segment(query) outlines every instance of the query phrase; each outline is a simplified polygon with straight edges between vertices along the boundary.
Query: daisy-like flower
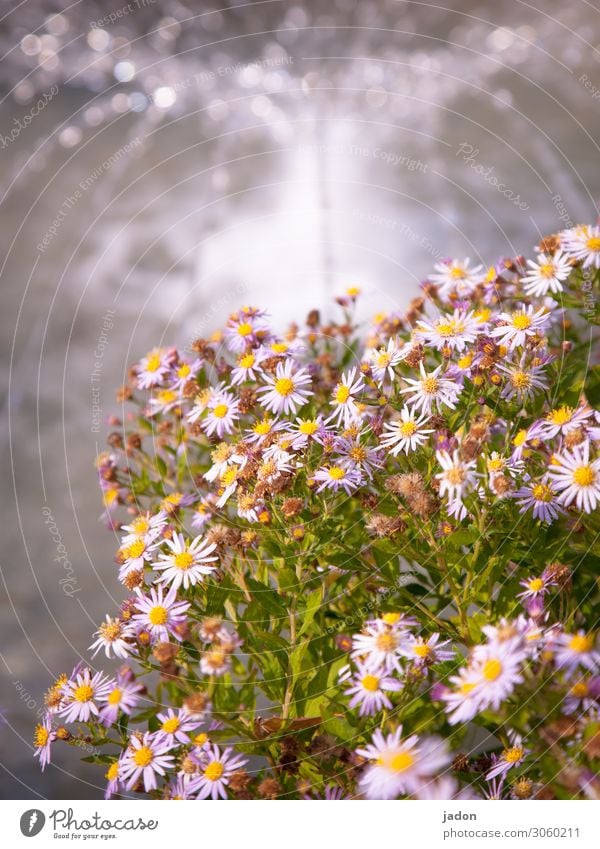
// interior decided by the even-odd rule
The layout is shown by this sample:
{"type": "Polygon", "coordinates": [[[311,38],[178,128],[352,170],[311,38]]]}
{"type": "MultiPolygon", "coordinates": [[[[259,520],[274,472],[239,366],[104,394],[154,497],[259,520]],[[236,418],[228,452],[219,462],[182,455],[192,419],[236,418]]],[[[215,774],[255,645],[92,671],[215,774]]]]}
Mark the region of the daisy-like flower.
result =
{"type": "Polygon", "coordinates": [[[558,501],[564,506],[568,506],[574,502],[579,510],[590,513],[596,509],[600,500],[600,458],[590,461],[590,443],[587,441],[580,445],[575,446],[571,451],[567,450],[554,455],[553,460],[548,472],[555,489],[559,491],[558,501]]]}
{"type": "Polygon", "coordinates": [[[99,707],[97,703],[103,701],[112,688],[113,682],[101,672],[92,673],[88,667],[76,668],[73,675],[62,687],[62,706],[58,712],[67,722],[88,722],[94,716],[99,716],[99,707]]]}
{"type": "Polygon", "coordinates": [[[476,690],[477,676],[469,667],[464,667],[454,676],[449,678],[452,688],[443,693],[441,697],[446,704],[446,711],[449,715],[447,720],[451,725],[467,723],[477,715],[479,708],[479,698],[476,690]]]}
{"type": "Polygon", "coordinates": [[[506,777],[507,773],[513,768],[520,766],[526,758],[529,750],[524,747],[521,737],[516,734],[512,734],[511,744],[505,748],[499,757],[495,757],[494,763],[492,767],[486,774],[485,779],[489,781],[500,776],[506,777]]]}
{"type": "Polygon", "coordinates": [[[132,618],[150,632],[154,642],[163,641],[168,641],[171,635],[180,642],[182,638],[178,630],[186,621],[186,611],[191,607],[189,603],[177,601],[177,589],[173,585],[165,597],[163,593],[163,585],[157,588],[151,587],[149,596],[145,596],[139,588],[135,588],[138,598],[135,604],[136,610],[141,611],[132,618]]]}
{"type": "Polygon", "coordinates": [[[103,698],[103,702],[99,712],[100,721],[106,728],[116,723],[120,711],[129,716],[140,702],[144,687],[136,681],[132,672],[128,667],[124,667],[117,673],[117,678],[112,687],[103,698]]]}
{"type": "Polygon", "coordinates": [[[357,750],[357,754],[373,762],[366,769],[359,782],[359,786],[368,799],[394,799],[400,795],[418,793],[450,762],[451,758],[443,741],[436,737],[420,739],[416,734],[402,740],[402,725],[396,731],[386,736],[378,729],[374,732],[371,743],[365,747],[357,750]]]}
{"type": "Polygon", "coordinates": [[[588,678],[581,678],[573,682],[569,689],[564,701],[563,712],[568,715],[576,713],[584,713],[598,708],[598,702],[600,698],[600,677],[590,677],[588,678]]]}
{"type": "Polygon", "coordinates": [[[360,473],[357,469],[346,468],[341,465],[330,465],[319,468],[314,475],[314,480],[318,483],[317,492],[321,492],[326,489],[330,489],[336,492],[341,488],[349,495],[351,492],[362,484],[362,477],[360,473]]]}
{"type": "Polygon", "coordinates": [[[136,369],[138,386],[139,389],[149,389],[163,383],[170,371],[174,359],[175,353],[172,349],[163,349],[155,348],[146,355],[140,362],[136,369]]]}
{"type": "Polygon", "coordinates": [[[591,266],[600,268],[600,226],[581,225],[561,233],[561,243],[567,255],[583,263],[584,268],[591,266]]]}
{"type": "Polygon", "coordinates": [[[371,368],[371,372],[376,382],[381,386],[385,382],[386,376],[393,383],[395,376],[394,369],[405,357],[412,347],[409,345],[399,346],[398,340],[390,337],[386,346],[375,349],[370,349],[366,352],[365,357],[371,368]]]}
{"type": "Polygon", "coordinates": [[[377,669],[367,664],[358,662],[356,673],[349,683],[351,686],[344,692],[348,696],[352,696],[348,706],[352,709],[359,705],[359,716],[370,716],[376,714],[384,708],[391,709],[393,704],[385,693],[391,691],[398,691],[403,687],[397,679],[391,677],[383,668],[377,669]]]}
{"type": "Polygon", "coordinates": [[[228,347],[232,352],[240,353],[256,345],[267,334],[268,329],[263,319],[266,313],[255,308],[246,307],[230,317],[225,328],[225,339],[228,347]]]}
{"type": "Polygon", "coordinates": [[[172,368],[170,386],[180,394],[189,382],[194,379],[200,370],[203,363],[202,359],[198,358],[191,362],[184,361],[175,363],[172,368]]]}
{"type": "Polygon", "coordinates": [[[555,663],[558,669],[564,669],[568,675],[572,675],[577,669],[584,668],[594,673],[600,672],[600,652],[596,635],[580,630],[576,634],[560,633],[554,645],[554,655],[555,663]]]}
{"type": "Polygon", "coordinates": [[[227,673],[231,667],[231,651],[228,646],[217,643],[203,653],[200,660],[200,669],[203,674],[216,677],[221,677],[227,673]]]}
{"type": "Polygon", "coordinates": [[[127,545],[119,550],[118,555],[118,559],[121,564],[119,572],[119,580],[123,581],[131,572],[143,569],[144,565],[152,559],[153,553],[160,543],[155,539],[149,542],[146,535],[135,538],[129,538],[127,545]]]}
{"type": "Polygon", "coordinates": [[[468,296],[484,278],[481,264],[469,269],[470,259],[466,258],[461,261],[457,259],[436,263],[434,267],[436,273],[429,276],[430,281],[436,285],[442,298],[447,298],[450,294],[455,293],[460,297],[468,296]]]}
{"type": "Polygon", "coordinates": [[[333,421],[340,427],[343,421],[344,427],[349,427],[352,423],[360,417],[360,411],[354,397],[364,389],[364,380],[362,374],[358,373],[355,366],[349,372],[344,375],[333,391],[331,401],[335,411],[328,417],[327,422],[333,421]]]}
{"type": "Polygon", "coordinates": [[[275,420],[266,414],[262,419],[256,422],[251,428],[246,430],[246,442],[262,445],[271,438],[273,434],[280,432],[288,427],[287,422],[275,420]]]}
{"type": "Polygon", "coordinates": [[[197,781],[198,793],[197,799],[206,799],[210,797],[214,800],[227,798],[226,790],[231,774],[244,766],[247,762],[246,758],[234,752],[233,748],[229,747],[221,751],[217,745],[212,745],[204,748],[201,752],[201,773],[197,781]]]}
{"type": "Polygon", "coordinates": [[[295,423],[290,430],[290,434],[292,438],[291,446],[293,450],[297,451],[307,446],[311,441],[322,444],[329,431],[323,420],[322,416],[318,416],[313,419],[305,419],[298,417],[295,423]]]}
{"type": "Polygon", "coordinates": [[[537,261],[528,260],[529,271],[521,280],[525,293],[531,296],[542,297],[548,294],[548,292],[557,293],[563,291],[563,281],[567,279],[572,270],[570,259],[560,250],[552,256],[542,253],[538,254],[537,261]]]}
{"type": "Polygon", "coordinates": [[[436,457],[443,470],[435,476],[440,482],[439,490],[440,496],[447,495],[450,502],[462,501],[463,496],[474,486],[477,480],[477,474],[474,470],[476,464],[476,460],[466,461],[461,460],[458,450],[456,448],[451,456],[447,451],[436,451],[436,457]]]}
{"type": "Polygon", "coordinates": [[[217,567],[206,564],[217,561],[218,557],[210,555],[216,550],[216,543],[208,543],[204,541],[201,535],[195,537],[191,543],[185,540],[183,534],[174,533],[172,539],[168,539],[164,542],[170,550],[168,554],[162,552],[159,556],[159,562],[153,564],[153,569],[163,572],[156,582],[167,584],[176,589],[183,585],[185,590],[203,580],[205,576],[213,573],[217,567]]]}
{"type": "Polygon", "coordinates": [[[405,405],[400,412],[399,418],[384,425],[384,431],[380,444],[394,456],[402,452],[409,453],[415,450],[427,441],[429,434],[434,433],[433,429],[425,427],[429,419],[429,415],[425,413],[418,415],[416,408],[412,408],[405,405]]]}
{"type": "Polygon", "coordinates": [[[160,511],[152,516],[149,511],[144,514],[139,514],[130,524],[121,526],[121,530],[126,532],[121,541],[122,546],[125,547],[141,538],[147,545],[160,536],[167,523],[167,519],[164,512],[160,511]]]}
{"type": "Polygon", "coordinates": [[[172,768],[174,760],[172,755],[167,754],[172,748],[172,744],[158,733],[145,732],[143,736],[134,734],[130,736],[128,748],[122,756],[120,762],[120,770],[127,789],[131,791],[142,778],[146,793],[157,788],[157,775],[164,776],[167,769],[172,768]]]}
{"type": "Polygon", "coordinates": [[[405,643],[409,635],[408,627],[410,623],[399,615],[397,619],[391,620],[392,614],[386,614],[387,620],[383,618],[369,621],[365,624],[363,633],[353,635],[351,657],[357,660],[359,659],[371,667],[382,668],[387,672],[402,671],[402,658],[405,652],[405,643]]]}
{"type": "Polygon", "coordinates": [[[517,595],[517,598],[527,599],[540,597],[546,595],[551,587],[556,585],[556,581],[550,576],[543,573],[540,577],[530,577],[520,581],[520,585],[525,589],[517,595]]]}
{"type": "Polygon", "coordinates": [[[221,392],[208,403],[206,418],[204,422],[204,430],[208,436],[216,434],[220,440],[224,434],[230,434],[233,430],[235,423],[239,418],[239,402],[232,393],[226,392],[221,392]]]}
{"type": "Polygon", "coordinates": [[[407,394],[407,401],[412,404],[416,410],[421,409],[423,413],[430,414],[434,405],[439,409],[444,405],[454,409],[462,388],[451,380],[440,376],[442,365],[438,366],[434,371],[428,374],[421,361],[420,366],[421,379],[403,378],[409,386],[400,390],[400,394],[407,394]]]}
{"type": "Polygon", "coordinates": [[[149,417],[159,414],[163,414],[168,412],[178,406],[181,402],[180,396],[176,390],[169,388],[163,388],[155,391],[149,400],[147,413],[149,417]]]}
{"type": "Polygon", "coordinates": [[[37,724],[34,731],[33,744],[35,750],[33,756],[39,759],[42,772],[51,759],[51,746],[56,738],[56,734],[52,729],[51,715],[46,715],[41,723],[37,724]]]}
{"type": "Polygon", "coordinates": [[[516,649],[511,641],[500,643],[492,643],[479,647],[471,667],[474,677],[475,687],[473,692],[478,702],[478,709],[483,710],[490,707],[497,711],[503,702],[511,695],[516,685],[522,683],[523,679],[521,672],[522,663],[524,656],[522,651],[516,649]]]}
{"type": "Polygon", "coordinates": [[[257,375],[262,374],[262,370],[260,366],[261,361],[265,359],[265,354],[259,349],[255,349],[241,354],[238,358],[236,367],[232,370],[231,377],[231,384],[237,385],[249,380],[256,381],[257,375]]]}
{"type": "Polygon", "coordinates": [[[593,416],[593,410],[585,405],[576,408],[565,405],[559,407],[550,411],[541,423],[540,431],[543,439],[552,439],[559,435],[564,435],[585,425],[590,417],[593,416]]]}
{"type": "Polygon", "coordinates": [[[382,464],[382,451],[378,448],[371,447],[365,442],[360,441],[361,434],[357,434],[356,438],[344,437],[339,440],[337,444],[337,449],[340,456],[340,464],[348,468],[355,468],[366,475],[371,481],[375,470],[381,468],[382,464]]]}
{"type": "Polygon", "coordinates": [[[519,310],[511,313],[501,312],[497,318],[504,323],[490,330],[490,335],[500,344],[507,346],[511,351],[518,347],[523,347],[529,338],[536,335],[544,329],[550,319],[551,315],[543,305],[535,313],[533,306],[524,306],[519,310]]]}
{"type": "Polygon", "coordinates": [[[533,517],[547,524],[550,524],[557,519],[560,514],[564,512],[558,503],[556,493],[549,483],[547,477],[538,482],[532,482],[520,488],[512,494],[520,508],[520,513],[524,513],[531,508],[533,517]]]}
{"type": "Polygon", "coordinates": [[[401,649],[402,654],[417,666],[422,667],[427,667],[437,663],[453,659],[455,655],[454,650],[443,648],[450,645],[451,640],[440,641],[440,633],[434,633],[427,639],[409,634],[401,649]]]}
{"type": "Polygon", "coordinates": [[[535,396],[536,391],[544,391],[548,386],[548,381],[544,374],[544,363],[525,365],[526,358],[524,354],[518,364],[504,365],[499,363],[497,369],[508,377],[507,378],[500,397],[510,400],[515,396],[521,403],[535,396]]]}
{"type": "Polygon", "coordinates": [[[291,358],[278,363],[275,375],[265,375],[266,385],[257,391],[261,396],[260,403],[268,410],[277,415],[281,413],[295,414],[298,408],[305,404],[309,396],[313,394],[311,390],[307,388],[311,383],[311,377],[305,368],[295,369],[291,358]]]}
{"type": "Polygon", "coordinates": [[[190,733],[202,725],[202,721],[195,718],[184,708],[181,708],[176,711],[171,707],[165,712],[157,714],[157,718],[161,724],[156,734],[164,738],[168,743],[174,746],[178,743],[187,744],[190,742],[190,733]]]}
{"type": "Polygon", "coordinates": [[[104,795],[105,801],[110,799],[119,792],[121,781],[120,761],[117,760],[110,764],[105,774],[105,778],[107,779],[107,784],[104,795]]]}
{"type": "Polygon", "coordinates": [[[105,622],[101,624],[99,628],[94,635],[98,638],[93,644],[89,646],[90,650],[95,649],[92,655],[93,658],[101,649],[104,649],[106,657],[111,657],[111,652],[116,657],[124,659],[133,652],[133,647],[129,641],[132,636],[132,628],[130,624],[121,621],[120,619],[110,617],[107,613],[105,622]]]}
{"type": "Polygon", "coordinates": [[[455,309],[451,315],[447,314],[439,316],[434,322],[419,320],[415,332],[416,338],[423,340],[427,345],[432,346],[438,350],[447,349],[462,352],[466,347],[468,343],[474,343],[481,328],[481,322],[477,320],[472,312],[467,312],[463,310],[455,309]]]}

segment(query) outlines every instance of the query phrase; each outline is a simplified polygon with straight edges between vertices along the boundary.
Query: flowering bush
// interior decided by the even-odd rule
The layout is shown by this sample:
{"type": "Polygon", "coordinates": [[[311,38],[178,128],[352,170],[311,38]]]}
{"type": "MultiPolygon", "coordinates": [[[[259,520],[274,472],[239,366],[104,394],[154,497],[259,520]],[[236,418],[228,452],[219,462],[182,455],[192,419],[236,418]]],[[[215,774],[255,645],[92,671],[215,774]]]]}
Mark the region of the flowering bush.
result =
{"type": "Polygon", "coordinates": [[[486,271],[457,260],[440,262],[405,313],[379,314],[364,335],[355,318],[356,289],[337,299],[342,320],[323,324],[316,310],[281,337],[270,328],[264,310],[242,307],[211,340],[196,340],[188,357],[174,348],[154,349],[135,366],[118,399],[133,406],[97,463],[109,523],[123,532],[115,563],[127,598],[100,624],[90,649],[124,663],[111,675],[81,664],[53,684],[46,697],[47,715],[35,732],[36,753],[44,767],[57,740],[96,748],[87,761],[105,765],[108,797],[132,791],[158,798],[542,798],[599,797],[596,763],[600,752],[600,653],[595,633],[600,489],[600,415],[592,407],[600,395],[599,369],[589,366],[590,335],[600,276],[600,227],[581,226],[542,240],[537,260],[505,259],[486,271]]]}

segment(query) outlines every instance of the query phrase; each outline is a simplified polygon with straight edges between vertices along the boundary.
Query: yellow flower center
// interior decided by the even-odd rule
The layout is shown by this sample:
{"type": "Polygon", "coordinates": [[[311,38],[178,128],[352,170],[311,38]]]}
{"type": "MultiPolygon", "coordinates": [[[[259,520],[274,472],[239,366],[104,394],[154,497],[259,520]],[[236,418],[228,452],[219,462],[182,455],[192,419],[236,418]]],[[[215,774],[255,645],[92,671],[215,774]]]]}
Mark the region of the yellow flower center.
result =
{"type": "Polygon", "coordinates": [[[275,353],[283,353],[287,352],[289,346],[283,342],[278,343],[273,343],[271,346],[271,350],[275,353]]]}
{"type": "Polygon", "coordinates": [[[175,732],[179,729],[180,725],[180,720],[176,717],[172,717],[162,723],[161,730],[167,733],[171,734],[175,732]]]}
{"type": "Polygon", "coordinates": [[[258,423],[254,426],[253,431],[258,435],[266,435],[270,432],[272,427],[272,423],[267,420],[258,423]]]}
{"type": "Polygon", "coordinates": [[[579,681],[573,685],[570,691],[571,695],[578,698],[582,698],[586,696],[589,691],[589,687],[585,681],[579,681]]]}
{"type": "Polygon", "coordinates": [[[224,485],[227,487],[231,485],[235,482],[237,478],[238,471],[235,467],[231,467],[233,468],[228,469],[222,474],[221,479],[224,485]]]}
{"type": "Polygon", "coordinates": [[[85,703],[89,701],[93,698],[94,694],[93,687],[87,684],[85,684],[76,688],[73,694],[74,700],[81,703],[85,703]]]}
{"type": "Polygon", "coordinates": [[[138,516],[132,523],[131,526],[134,533],[141,536],[146,533],[149,529],[149,522],[147,518],[142,516],[138,516]]]}
{"type": "Polygon", "coordinates": [[[530,316],[524,313],[513,315],[512,319],[512,323],[514,328],[520,330],[526,330],[531,326],[532,322],[530,316]]]}
{"type": "Polygon", "coordinates": [[[118,688],[114,688],[109,694],[107,698],[107,703],[113,706],[120,703],[122,696],[122,691],[118,688]]]}
{"type": "Polygon", "coordinates": [[[556,425],[562,425],[568,423],[571,419],[573,412],[573,408],[565,405],[556,410],[550,412],[547,416],[549,421],[556,425]]]}
{"type": "Polygon", "coordinates": [[[473,359],[473,354],[469,353],[459,358],[458,363],[457,362],[459,368],[464,369],[468,368],[471,364],[473,359]]]}
{"type": "Polygon", "coordinates": [[[126,554],[129,559],[136,559],[142,555],[145,551],[146,545],[143,539],[137,539],[129,545],[126,550],[126,554]]]}
{"type": "Polygon", "coordinates": [[[117,761],[110,765],[110,766],[105,774],[105,778],[109,781],[115,781],[118,777],[119,765],[117,761]]]}
{"type": "Polygon", "coordinates": [[[356,462],[361,462],[365,460],[367,456],[367,451],[365,447],[361,445],[356,445],[352,447],[348,455],[356,462]]]}
{"type": "Polygon", "coordinates": [[[208,735],[204,732],[200,732],[193,738],[193,742],[196,746],[200,746],[205,744],[209,740],[208,735]]]}
{"type": "Polygon", "coordinates": [[[432,652],[431,647],[424,643],[422,644],[417,644],[413,647],[413,651],[416,656],[421,658],[425,658],[429,656],[432,652]]]}
{"type": "Polygon", "coordinates": [[[164,404],[168,404],[176,400],[177,395],[174,391],[170,390],[162,390],[157,393],[157,399],[160,403],[164,404]]]}
{"type": "Polygon", "coordinates": [[[347,296],[352,297],[356,297],[361,293],[361,289],[357,286],[353,286],[348,288],[347,287],[346,292],[347,296]]]}
{"type": "Polygon", "coordinates": [[[350,390],[345,384],[341,384],[336,388],[335,395],[335,401],[341,404],[345,403],[348,399],[350,395],[350,390]]]}
{"type": "Polygon", "coordinates": [[[240,336],[245,337],[251,334],[253,330],[252,326],[249,322],[244,322],[239,324],[237,328],[237,332],[240,336]]]}
{"type": "Polygon", "coordinates": [[[411,436],[417,432],[417,426],[415,422],[410,420],[405,422],[399,423],[398,430],[402,437],[406,438],[411,436]]]}
{"type": "Polygon", "coordinates": [[[381,618],[386,625],[393,625],[397,623],[401,618],[401,614],[397,612],[387,612],[382,615],[381,618]]]}
{"type": "Polygon", "coordinates": [[[215,417],[220,418],[225,417],[228,411],[228,405],[222,403],[215,406],[212,412],[215,417]]]}
{"type": "Polygon", "coordinates": [[[183,378],[188,376],[191,371],[191,366],[187,363],[183,363],[177,370],[177,374],[179,378],[183,378]]]}
{"type": "Polygon", "coordinates": [[[147,358],[146,365],[146,371],[153,372],[157,371],[161,364],[160,356],[157,354],[152,354],[147,358]]]}
{"type": "Polygon", "coordinates": [[[528,584],[529,589],[534,592],[538,592],[543,589],[544,583],[542,579],[538,578],[533,578],[528,584]]]}
{"type": "Polygon", "coordinates": [[[600,251],[600,237],[590,237],[586,242],[587,248],[591,251],[600,251]]]}
{"type": "Polygon", "coordinates": [[[414,764],[415,760],[411,754],[407,752],[401,752],[391,757],[388,764],[390,769],[397,773],[403,772],[410,768],[414,764]]]}
{"type": "Polygon", "coordinates": [[[287,377],[277,379],[274,387],[276,392],[280,395],[285,397],[289,395],[293,392],[295,387],[292,379],[287,377]]]}
{"type": "Polygon", "coordinates": [[[465,270],[459,267],[454,267],[450,269],[449,276],[453,279],[460,280],[465,279],[466,275],[465,270]]]}
{"type": "Polygon", "coordinates": [[[524,756],[524,751],[522,747],[516,746],[505,750],[503,753],[503,757],[506,762],[512,764],[519,762],[524,756]]]}
{"type": "Polygon", "coordinates": [[[240,357],[239,362],[239,366],[243,368],[250,368],[254,365],[255,361],[255,357],[251,352],[240,357]]]}
{"type": "Polygon", "coordinates": [[[576,653],[580,654],[588,652],[593,649],[594,642],[592,636],[577,634],[569,642],[569,648],[576,653]]]}
{"type": "Polygon", "coordinates": [[[453,335],[455,331],[455,325],[451,322],[442,322],[437,325],[436,329],[438,334],[444,338],[453,335]]]}
{"type": "Polygon", "coordinates": [[[554,265],[550,263],[546,263],[539,267],[539,275],[544,278],[550,278],[554,276],[555,272],[554,265]]]}
{"type": "Polygon", "coordinates": [[[189,551],[183,551],[185,552],[180,552],[174,555],[173,562],[176,568],[184,571],[188,569],[192,566],[194,561],[193,556],[189,551]]]}
{"type": "Polygon", "coordinates": [[[144,768],[148,766],[152,762],[153,758],[153,753],[151,749],[146,746],[142,746],[141,748],[137,749],[133,757],[134,762],[136,766],[144,768]]]}
{"type": "Polygon", "coordinates": [[[464,470],[460,467],[453,467],[446,472],[446,477],[449,482],[454,485],[458,485],[462,483],[465,478],[465,474],[464,470]]]}
{"type": "Polygon", "coordinates": [[[391,355],[387,352],[383,351],[384,352],[379,352],[376,359],[376,363],[379,368],[383,368],[387,367],[390,363],[391,359],[391,355]]]}
{"type": "Polygon", "coordinates": [[[421,387],[424,392],[428,394],[435,394],[438,389],[438,382],[437,378],[430,376],[423,378],[421,382],[421,387]]]}
{"type": "Polygon", "coordinates": [[[220,779],[224,772],[224,767],[222,763],[218,761],[213,761],[204,769],[204,776],[210,781],[216,781],[220,779]]]}
{"type": "Polygon", "coordinates": [[[547,485],[543,484],[536,484],[532,489],[532,495],[536,501],[546,502],[550,502],[553,497],[553,492],[551,488],[547,485]]]}
{"type": "Polygon", "coordinates": [[[517,447],[521,447],[525,442],[527,438],[527,430],[521,429],[512,440],[513,444],[517,447]]]}
{"type": "Polygon", "coordinates": [[[300,423],[299,427],[299,431],[304,434],[309,435],[313,435],[318,429],[318,423],[313,420],[308,420],[300,423]]]}
{"type": "Polygon", "coordinates": [[[50,735],[49,731],[43,726],[38,724],[35,729],[34,734],[34,739],[33,743],[34,747],[41,747],[45,746],[47,742],[50,735]]]}
{"type": "Polygon", "coordinates": [[[370,692],[375,692],[379,687],[379,678],[376,676],[368,674],[362,678],[361,683],[364,689],[370,692]]]}
{"type": "Polygon", "coordinates": [[[384,652],[388,652],[393,651],[396,647],[397,641],[394,635],[390,633],[385,633],[378,635],[375,642],[378,649],[384,652]]]}
{"type": "Polygon", "coordinates": [[[590,465],[585,465],[574,470],[573,475],[573,480],[578,486],[585,487],[590,486],[594,483],[596,476],[594,469],[590,465]]]}
{"type": "Polygon", "coordinates": [[[329,476],[334,480],[342,480],[346,474],[344,469],[338,466],[333,466],[329,468],[329,476]]]}
{"type": "Polygon", "coordinates": [[[503,668],[501,662],[497,659],[492,659],[485,662],[482,671],[483,678],[487,681],[492,682],[498,679],[502,672],[503,668]]]}
{"type": "Polygon", "coordinates": [[[148,616],[149,620],[152,625],[163,625],[167,622],[168,618],[168,610],[163,606],[159,605],[150,609],[148,616]]]}
{"type": "Polygon", "coordinates": [[[470,694],[476,686],[474,682],[464,682],[460,687],[460,693],[464,695],[470,694]]]}
{"type": "Polygon", "coordinates": [[[520,371],[515,371],[511,376],[511,381],[514,387],[518,389],[524,389],[528,388],[531,384],[531,378],[526,372],[520,371]]]}
{"type": "Polygon", "coordinates": [[[117,640],[121,635],[121,624],[117,621],[113,621],[111,622],[106,622],[101,625],[99,629],[101,636],[106,640],[111,642],[117,640]]]}

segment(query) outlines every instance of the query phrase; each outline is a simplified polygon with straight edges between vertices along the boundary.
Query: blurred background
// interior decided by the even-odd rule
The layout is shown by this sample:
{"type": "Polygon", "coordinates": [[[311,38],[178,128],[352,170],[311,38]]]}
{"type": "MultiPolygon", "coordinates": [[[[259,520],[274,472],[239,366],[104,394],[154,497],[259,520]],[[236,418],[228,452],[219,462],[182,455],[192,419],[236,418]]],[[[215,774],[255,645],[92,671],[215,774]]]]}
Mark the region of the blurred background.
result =
{"type": "Polygon", "coordinates": [[[81,764],[77,750],[60,751],[43,776],[32,758],[31,734],[49,682],[85,657],[97,622],[123,598],[111,562],[117,545],[99,518],[102,508],[92,462],[105,445],[106,417],[118,410],[113,396],[129,364],[156,344],[186,344],[214,330],[242,303],[266,307],[281,325],[317,307],[328,311],[332,297],[353,284],[363,288],[363,315],[405,306],[436,261],[450,254],[489,264],[503,255],[530,254],[540,235],[597,216],[600,110],[600,14],[588,0],[423,3],[410,0],[263,0],[251,2],[153,0],[62,2],[0,2],[0,184],[2,403],[2,615],[0,619],[0,795],[6,798],[100,798],[98,769],[81,764]]]}

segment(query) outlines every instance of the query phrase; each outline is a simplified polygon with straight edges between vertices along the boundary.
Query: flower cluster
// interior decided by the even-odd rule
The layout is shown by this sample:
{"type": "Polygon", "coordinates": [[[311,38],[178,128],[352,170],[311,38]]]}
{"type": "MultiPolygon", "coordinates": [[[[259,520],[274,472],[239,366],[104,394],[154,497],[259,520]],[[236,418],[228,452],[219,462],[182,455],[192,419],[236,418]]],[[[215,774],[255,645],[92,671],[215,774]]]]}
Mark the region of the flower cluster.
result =
{"type": "Polygon", "coordinates": [[[343,317],[335,323],[312,311],[304,324],[277,334],[260,308],[241,307],[212,338],[195,340],[186,353],[174,347],[154,348],[133,367],[117,398],[129,410],[112,421],[108,450],[96,459],[108,525],[122,534],[115,560],[125,599],[98,625],[90,650],[123,663],[113,676],[81,666],[55,683],[47,695],[48,713],[35,731],[35,752],[46,767],[52,745],[86,739],[101,752],[88,759],[107,766],[107,796],[133,792],[169,798],[377,798],[568,797],[600,795],[592,770],[600,749],[600,657],[594,627],[597,561],[592,547],[600,526],[600,375],[590,356],[589,328],[600,279],[600,226],[580,226],[543,239],[535,260],[503,259],[486,269],[456,258],[440,262],[404,312],[379,313],[366,328],[356,322],[357,288],[336,299],[343,317]],[[468,745],[474,725],[486,730],[487,749],[468,745]]]}

